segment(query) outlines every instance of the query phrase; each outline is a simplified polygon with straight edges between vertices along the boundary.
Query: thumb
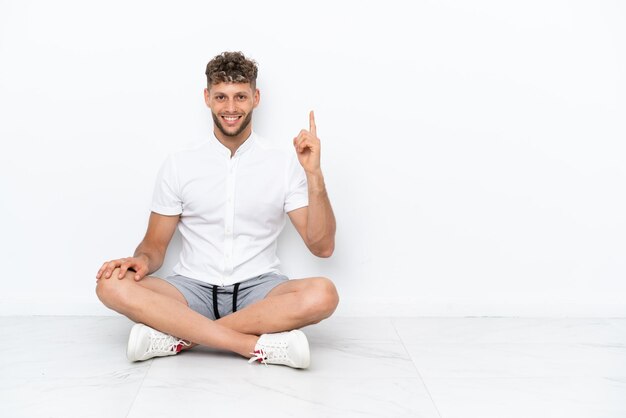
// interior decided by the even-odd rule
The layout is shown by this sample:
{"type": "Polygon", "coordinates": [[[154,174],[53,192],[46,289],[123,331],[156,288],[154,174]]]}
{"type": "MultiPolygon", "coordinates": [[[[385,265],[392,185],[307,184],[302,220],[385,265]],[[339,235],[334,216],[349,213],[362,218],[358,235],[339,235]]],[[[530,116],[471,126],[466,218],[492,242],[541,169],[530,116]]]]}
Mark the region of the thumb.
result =
{"type": "Polygon", "coordinates": [[[139,281],[140,280],[147,275],[148,271],[147,267],[141,266],[143,267],[138,268],[136,273],[134,277],[135,281],[139,281]]]}

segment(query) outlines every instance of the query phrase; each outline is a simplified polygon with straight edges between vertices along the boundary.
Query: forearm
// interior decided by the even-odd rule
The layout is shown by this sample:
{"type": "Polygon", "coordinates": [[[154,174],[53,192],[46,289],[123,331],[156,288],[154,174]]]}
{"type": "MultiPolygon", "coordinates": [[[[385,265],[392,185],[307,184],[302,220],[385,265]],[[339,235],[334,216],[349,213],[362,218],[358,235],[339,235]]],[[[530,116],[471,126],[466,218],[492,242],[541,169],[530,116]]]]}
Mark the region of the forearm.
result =
{"type": "Polygon", "coordinates": [[[145,259],[147,263],[149,271],[148,274],[151,274],[159,269],[162,265],[164,258],[164,253],[154,246],[144,242],[141,242],[135,251],[134,256],[138,258],[141,257],[145,259]]]}
{"type": "Polygon", "coordinates": [[[308,209],[307,232],[307,237],[311,250],[317,255],[323,257],[328,257],[333,253],[336,228],[336,220],[329,199],[321,171],[314,173],[307,173],[308,190],[309,204],[308,209]]]}

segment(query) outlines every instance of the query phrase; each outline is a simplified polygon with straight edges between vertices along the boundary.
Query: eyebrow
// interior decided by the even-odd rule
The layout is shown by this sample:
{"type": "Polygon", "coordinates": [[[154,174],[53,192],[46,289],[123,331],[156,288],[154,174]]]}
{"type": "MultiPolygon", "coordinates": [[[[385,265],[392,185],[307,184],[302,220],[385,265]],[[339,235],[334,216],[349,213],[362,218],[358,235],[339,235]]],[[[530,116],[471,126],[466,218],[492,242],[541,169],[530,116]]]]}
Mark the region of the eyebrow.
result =
{"type": "MultiPolygon", "coordinates": [[[[234,95],[247,95],[251,94],[249,92],[242,91],[234,93],[234,95]]],[[[212,94],[215,95],[228,95],[225,93],[220,91],[216,91],[212,94]]]]}

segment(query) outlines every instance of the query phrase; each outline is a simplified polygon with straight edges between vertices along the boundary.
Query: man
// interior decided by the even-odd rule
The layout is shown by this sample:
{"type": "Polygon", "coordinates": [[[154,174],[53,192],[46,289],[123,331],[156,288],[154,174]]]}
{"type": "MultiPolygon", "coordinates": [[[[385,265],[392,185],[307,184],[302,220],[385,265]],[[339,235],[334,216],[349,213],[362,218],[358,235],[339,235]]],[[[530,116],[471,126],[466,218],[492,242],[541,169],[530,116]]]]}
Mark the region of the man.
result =
{"type": "Polygon", "coordinates": [[[319,322],[332,314],[339,302],[335,285],[327,278],[319,277],[291,280],[280,273],[275,243],[284,225],[286,213],[311,252],[320,257],[330,257],[334,250],[335,220],[320,167],[320,142],[317,137],[314,113],[310,113],[310,129],[301,131],[293,141],[296,155],[273,148],[252,131],[252,115],[260,100],[260,92],[256,87],[257,65],[239,52],[224,52],[211,60],[206,67],[207,87],[204,91],[205,102],[211,111],[214,123],[213,135],[199,147],[171,155],[164,163],[157,177],[147,232],[132,257],[106,261],[98,271],[96,293],[105,305],[136,322],[129,336],[127,355],[132,362],[176,354],[197,344],[235,352],[253,361],[307,368],[310,360],[308,340],[298,328],[319,322]],[[180,230],[184,242],[173,276],[163,279],[147,276],[162,266],[166,250],[176,227],[180,230]]]}

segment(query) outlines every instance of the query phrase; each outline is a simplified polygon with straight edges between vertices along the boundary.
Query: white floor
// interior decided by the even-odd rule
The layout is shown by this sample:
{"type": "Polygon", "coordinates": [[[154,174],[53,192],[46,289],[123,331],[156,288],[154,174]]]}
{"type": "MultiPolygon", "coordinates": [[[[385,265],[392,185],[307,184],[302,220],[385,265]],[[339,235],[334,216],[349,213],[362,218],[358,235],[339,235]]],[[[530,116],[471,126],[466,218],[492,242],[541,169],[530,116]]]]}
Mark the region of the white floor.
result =
{"type": "Polygon", "coordinates": [[[3,337],[3,353],[0,357],[0,417],[184,417],[350,417],[527,418],[626,417],[626,319],[406,318],[332,318],[321,324],[304,329],[311,343],[312,361],[310,369],[301,371],[279,366],[250,365],[239,356],[202,349],[140,363],[129,363],[125,357],[125,343],[132,323],[123,317],[0,317],[0,331],[3,337]]]}

